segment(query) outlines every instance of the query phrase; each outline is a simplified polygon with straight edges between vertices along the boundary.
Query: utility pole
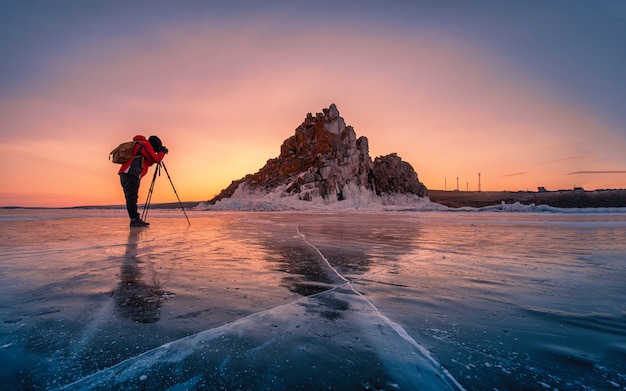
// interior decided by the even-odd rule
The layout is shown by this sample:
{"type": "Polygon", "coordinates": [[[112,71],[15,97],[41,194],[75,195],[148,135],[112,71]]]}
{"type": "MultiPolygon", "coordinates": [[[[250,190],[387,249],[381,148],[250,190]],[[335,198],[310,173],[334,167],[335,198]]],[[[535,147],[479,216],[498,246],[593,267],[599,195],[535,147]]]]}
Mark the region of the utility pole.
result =
{"type": "Polygon", "coordinates": [[[478,192],[481,192],[481,173],[478,173],[478,192]]]}
{"type": "Polygon", "coordinates": [[[457,176],[456,180],[457,184],[456,182],[456,190],[459,191],[459,179],[457,176]]]}

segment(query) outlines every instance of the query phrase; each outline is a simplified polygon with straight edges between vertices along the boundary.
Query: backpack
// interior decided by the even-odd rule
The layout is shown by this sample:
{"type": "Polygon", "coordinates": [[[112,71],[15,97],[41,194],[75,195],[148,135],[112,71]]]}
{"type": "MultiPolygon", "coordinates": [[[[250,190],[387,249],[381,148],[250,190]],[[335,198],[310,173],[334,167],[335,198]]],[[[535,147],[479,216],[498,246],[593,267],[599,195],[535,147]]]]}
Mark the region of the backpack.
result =
{"type": "Polygon", "coordinates": [[[120,144],[110,152],[109,156],[109,160],[116,164],[123,164],[130,160],[134,158],[133,154],[133,150],[135,145],[138,141],[129,141],[120,144]]]}

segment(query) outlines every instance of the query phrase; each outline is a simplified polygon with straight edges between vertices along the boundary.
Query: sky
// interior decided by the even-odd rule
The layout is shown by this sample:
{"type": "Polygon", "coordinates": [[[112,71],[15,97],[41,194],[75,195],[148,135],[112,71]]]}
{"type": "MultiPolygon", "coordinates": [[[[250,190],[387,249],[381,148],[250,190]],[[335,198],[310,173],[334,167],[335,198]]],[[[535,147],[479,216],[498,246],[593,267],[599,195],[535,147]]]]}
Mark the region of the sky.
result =
{"type": "MultiPolygon", "coordinates": [[[[172,182],[164,175],[158,176],[151,202],[176,202],[172,184],[183,202],[209,200],[232,181],[258,171],[269,159],[279,156],[281,143],[293,134],[309,112],[315,113],[335,102],[347,124],[353,126],[357,135],[368,137],[371,158],[394,152],[412,165],[428,189],[477,190],[479,174],[481,190],[537,190],[538,185],[553,190],[581,187],[587,189],[626,188],[626,4],[620,0],[556,0],[276,1],[0,0],[0,184],[0,206],[66,206],[120,204],[124,202],[116,165],[107,160],[111,149],[136,135],[158,135],[170,151],[164,160],[172,182]]],[[[153,171],[141,183],[140,202],[146,197],[153,171]]]]}

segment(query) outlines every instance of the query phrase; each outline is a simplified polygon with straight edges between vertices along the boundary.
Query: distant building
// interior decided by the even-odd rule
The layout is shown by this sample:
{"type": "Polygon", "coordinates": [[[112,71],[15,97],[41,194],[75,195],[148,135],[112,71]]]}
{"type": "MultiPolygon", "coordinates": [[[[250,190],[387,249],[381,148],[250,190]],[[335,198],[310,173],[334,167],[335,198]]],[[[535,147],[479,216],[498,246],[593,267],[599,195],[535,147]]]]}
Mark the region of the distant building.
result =
{"type": "Polygon", "coordinates": [[[538,188],[538,192],[547,192],[547,189],[543,186],[539,186],[538,188]]]}

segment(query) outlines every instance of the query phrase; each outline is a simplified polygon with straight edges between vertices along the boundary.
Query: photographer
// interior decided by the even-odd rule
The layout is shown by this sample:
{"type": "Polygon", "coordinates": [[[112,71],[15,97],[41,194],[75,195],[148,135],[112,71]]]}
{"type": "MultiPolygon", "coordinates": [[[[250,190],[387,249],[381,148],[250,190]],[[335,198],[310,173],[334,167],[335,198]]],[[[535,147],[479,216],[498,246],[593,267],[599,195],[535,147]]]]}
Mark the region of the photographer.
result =
{"type": "Polygon", "coordinates": [[[145,227],[150,224],[142,221],[137,210],[138,193],[141,179],[147,172],[149,167],[156,163],[161,162],[168,150],[157,136],[150,136],[147,140],[143,135],[138,135],[133,138],[134,143],[133,152],[133,158],[122,164],[119,172],[121,184],[124,191],[127,209],[130,219],[130,227],[145,227]]]}

